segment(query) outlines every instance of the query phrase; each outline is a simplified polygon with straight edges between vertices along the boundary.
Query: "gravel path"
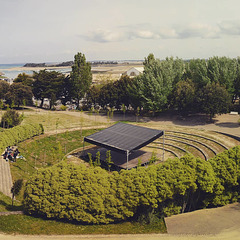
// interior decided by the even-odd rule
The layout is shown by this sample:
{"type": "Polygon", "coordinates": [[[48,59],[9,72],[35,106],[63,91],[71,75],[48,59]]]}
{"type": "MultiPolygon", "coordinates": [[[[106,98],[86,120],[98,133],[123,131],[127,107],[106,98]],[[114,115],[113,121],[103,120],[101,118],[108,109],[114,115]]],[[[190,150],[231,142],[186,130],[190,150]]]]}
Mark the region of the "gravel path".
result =
{"type": "Polygon", "coordinates": [[[12,179],[10,168],[9,162],[3,159],[2,155],[0,158],[0,191],[6,195],[10,197],[12,196],[11,193],[11,188],[13,184],[12,179]]]}

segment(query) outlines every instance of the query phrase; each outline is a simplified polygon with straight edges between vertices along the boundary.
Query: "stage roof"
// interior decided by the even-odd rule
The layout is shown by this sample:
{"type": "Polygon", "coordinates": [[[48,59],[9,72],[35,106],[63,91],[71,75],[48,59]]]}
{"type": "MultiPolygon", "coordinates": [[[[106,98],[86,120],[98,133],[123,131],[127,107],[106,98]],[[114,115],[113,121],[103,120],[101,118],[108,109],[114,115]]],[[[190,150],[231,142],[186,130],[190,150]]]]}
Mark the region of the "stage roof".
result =
{"type": "Polygon", "coordinates": [[[163,135],[163,131],[154,129],[147,128],[124,123],[118,123],[101,131],[88,136],[84,138],[84,141],[88,142],[92,144],[116,151],[124,153],[131,152],[131,151],[139,149],[153,141],[163,135]]]}

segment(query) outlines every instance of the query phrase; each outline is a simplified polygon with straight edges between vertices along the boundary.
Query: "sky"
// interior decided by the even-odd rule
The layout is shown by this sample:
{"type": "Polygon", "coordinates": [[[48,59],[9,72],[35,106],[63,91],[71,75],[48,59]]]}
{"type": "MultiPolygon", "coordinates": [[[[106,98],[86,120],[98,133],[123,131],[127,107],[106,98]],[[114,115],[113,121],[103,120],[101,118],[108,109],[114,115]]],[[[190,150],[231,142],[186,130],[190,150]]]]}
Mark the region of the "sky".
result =
{"type": "Polygon", "coordinates": [[[163,59],[170,56],[184,59],[197,58],[209,58],[215,56],[225,56],[233,58],[240,56],[240,0],[234,0],[106,0],[0,0],[0,64],[15,63],[63,62],[73,60],[76,53],[80,52],[85,54],[87,60],[142,60],[152,52],[156,58],[163,59]]]}

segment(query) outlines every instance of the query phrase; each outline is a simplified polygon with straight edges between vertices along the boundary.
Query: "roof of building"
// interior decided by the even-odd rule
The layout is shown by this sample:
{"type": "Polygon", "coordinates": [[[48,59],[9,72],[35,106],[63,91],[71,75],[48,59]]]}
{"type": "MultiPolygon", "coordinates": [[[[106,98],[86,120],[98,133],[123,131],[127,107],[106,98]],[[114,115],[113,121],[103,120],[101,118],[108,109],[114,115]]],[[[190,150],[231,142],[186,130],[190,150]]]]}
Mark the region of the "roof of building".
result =
{"type": "Polygon", "coordinates": [[[147,128],[124,123],[118,123],[101,131],[88,136],[84,138],[84,141],[88,142],[92,144],[104,147],[111,150],[118,151],[124,153],[131,152],[131,151],[139,149],[153,141],[163,135],[163,131],[154,129],[147,128]]]}

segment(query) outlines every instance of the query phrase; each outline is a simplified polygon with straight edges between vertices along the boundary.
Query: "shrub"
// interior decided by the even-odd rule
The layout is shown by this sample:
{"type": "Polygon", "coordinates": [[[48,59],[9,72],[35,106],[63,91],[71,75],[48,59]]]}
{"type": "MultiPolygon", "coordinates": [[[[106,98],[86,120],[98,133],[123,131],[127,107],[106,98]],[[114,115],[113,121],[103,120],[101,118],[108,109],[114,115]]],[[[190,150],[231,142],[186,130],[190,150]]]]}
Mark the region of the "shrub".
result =
{"type": "Polygon", "coordinates": [[[67,107],[68,106],[62,105],[60,107],[61,112],[62,111],[66,111],[67,107]]]}
{"type": "Polygon", "coordinates": [[[40,170],[27,181],[24,196],[24,202],[25,210],[30,214],[35,214],[50,218],[74,220],[84,223],[93,224],[105,224],[125,220],[131,217],[135,217],[144,222],[151,222],[161,215],[168,216],[182,212],[190,211],[208,206],[217,206],[236,201],[240,198],[240,145],[220,154],[208,161],[189,155],[179,158],[169,159],[165,163],[156,165],[151,165],[147,168],[143,167],[138,167],[137,169],[125,170],[110,173],[100,168],[92,166],[88,168],[84,165],[77,166],[72,164],[68,164],[63,162],[50,168],[40,170]]]}
{"type": "Polygon", "coordinates": [[[22,122],[23,118],[23,115],[18,115],[20,114],[16,111],[11,109],[8,109],[3,115],[1,121],[1,127],[6,128],[11,128],[18,125],[22,122]]]}
{"type": "Polygon", "coordinates": [[[42,125],[40,124],[28,124],[24,125],[18,126],[8,129],[3,130],[5,131],[0,132],[0,150],[2,153],[7,146],[11,146],[28,139],[34,136],[36,136],[44,133],[44,130],[42,125]]]}

